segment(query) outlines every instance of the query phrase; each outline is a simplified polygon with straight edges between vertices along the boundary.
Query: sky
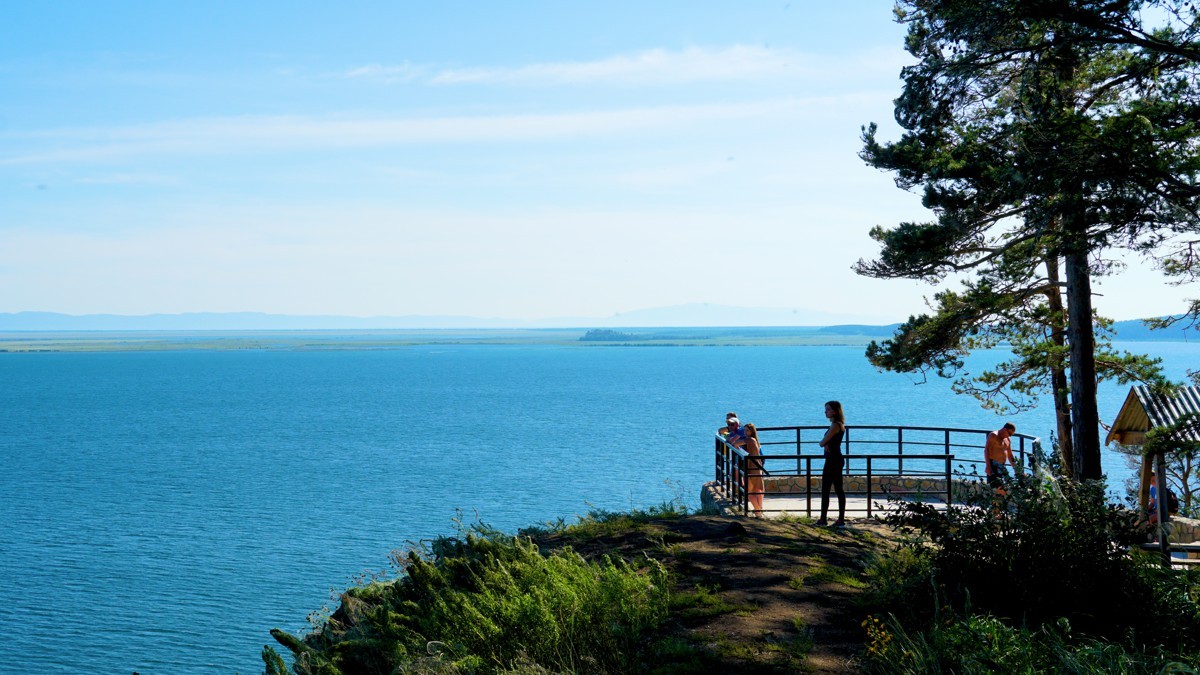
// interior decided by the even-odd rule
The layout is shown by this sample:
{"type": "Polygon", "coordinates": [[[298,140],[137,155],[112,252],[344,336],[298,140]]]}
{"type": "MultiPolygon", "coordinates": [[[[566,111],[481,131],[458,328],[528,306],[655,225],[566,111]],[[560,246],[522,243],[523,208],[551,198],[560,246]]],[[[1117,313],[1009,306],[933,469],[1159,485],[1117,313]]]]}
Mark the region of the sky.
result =
{"type": "MultiPolygon", "coordinates": [[[[593,316],[695,303],[830,313],[877,324],[898,321],[923,310],[935,287],[904,280],[881,281],[856,276],[850,266],[877,253],[869,228],[929,218],[917,198],[859,160],[861,126],[879,122],[882,138],[898,138],[891,102],[900,93],[904,29],[893,21],[890,0],[844,2],[304,2],[49,1],[0,4],[0,312],[114,313],[249,312],[361,316],[450,315],[524,320],[593,316]]],[[[1117,320],[1178,312],[1195,289],[1166,287],[1157,274],[1132,260],[1129,272],[1098,285],[1097,310],[1117,320]]]]}

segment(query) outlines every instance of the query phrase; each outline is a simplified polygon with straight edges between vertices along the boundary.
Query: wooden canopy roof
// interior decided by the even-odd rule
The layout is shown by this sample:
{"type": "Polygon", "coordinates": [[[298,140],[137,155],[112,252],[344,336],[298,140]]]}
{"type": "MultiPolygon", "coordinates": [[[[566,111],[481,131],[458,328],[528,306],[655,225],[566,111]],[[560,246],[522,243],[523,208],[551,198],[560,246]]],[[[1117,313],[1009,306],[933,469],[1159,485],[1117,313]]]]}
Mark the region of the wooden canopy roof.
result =
{"type": "Polygon", "coordinates": [[[1181,387],[1174,396],[1170,397],[1153,394],[1147,386],[1133,386],[1110,429],[1106,439],[1106,445],[1115,440],[1122,445],[1142,445],[1145,440],[1145,433],[1153,428],[1169,425],[1179,419],[1184,413],[1200,413],[1200,386],[1181,387]]]}

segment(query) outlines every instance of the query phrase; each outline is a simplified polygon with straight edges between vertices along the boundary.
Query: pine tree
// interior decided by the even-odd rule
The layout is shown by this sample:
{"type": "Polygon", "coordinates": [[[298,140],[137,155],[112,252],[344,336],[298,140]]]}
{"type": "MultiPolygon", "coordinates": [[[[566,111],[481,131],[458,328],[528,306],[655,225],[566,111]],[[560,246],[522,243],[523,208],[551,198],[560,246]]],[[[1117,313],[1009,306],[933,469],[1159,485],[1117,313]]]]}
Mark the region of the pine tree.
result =
{"type": "Polygon", "coordinates": [[[856,266],[862,275],[943,281],[950,275],[966,276],[964,293],[939,292],[934,314],[911,318],[890,342],[873,345],[868,354],[877,365],[902,370],[961,365],[961,352],[1003,340],[1013,343],[1016,359],[976,382],[980,393],[1029,390],[1030,383],[1049,381],[1060,413],[1069,407],[1074,474],[1079,479],[1101,479],[1097,377],[1108,375],[1162,383],[1155,363],[1142,357],[1112,353],[1097,337],[1091,287],[1093,277],[1120,271],[1113,253],[1140,254],[1159,261],[1169,275],[1200,232],[1200,90],[1195,73],[1200,62],[1200,24],[1196,3],[1182,0],[901,0],[897,20],[909,25],[906,47],[920,62],[903,70],[904,90],[896,102],[896,118],[905,131],[899,142],[879,143],[874,124],[864,130],[864,160],[895,175],[900,188],[922,188],[924,205],[935,213],[935,221],[874,228],[871,236],[883,245],[879,257],[856,266]]]}

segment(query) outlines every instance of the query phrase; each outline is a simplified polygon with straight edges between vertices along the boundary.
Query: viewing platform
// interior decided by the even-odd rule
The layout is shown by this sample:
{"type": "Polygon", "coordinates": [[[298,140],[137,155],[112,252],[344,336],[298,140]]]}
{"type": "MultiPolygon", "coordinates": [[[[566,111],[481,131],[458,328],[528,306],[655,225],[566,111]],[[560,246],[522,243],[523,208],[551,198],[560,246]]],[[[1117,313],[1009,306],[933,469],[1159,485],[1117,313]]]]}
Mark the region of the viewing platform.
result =
{"type": "MultiPolygon", "coordinates": [[[[923,501],[939,508],[987,489],[982,450],[989,430],[934,427],[847,425],[842,444],[844,462],[843,477],[847,518],[868,518],[888,509],[889,500],[923,501]]],[[[828,428],[824,426],[757,427],[762,456],[752,458],[746,450],[730,445],[724,435],[715,435],[715,479],[702,488],[702,505],[729,514],[750,515],[752,496],[763,495],[763,517],[796,516],[817,517],[820,512],[822,473],[825,460],[819,443],[828,428]],[[762,489],[752,489],[754,471],[761,471],[762,489]]],[[[1042,449],[1040,438],[1024,434],[1011,435],[1012,452],[1019,466],[1031,470],[1042,449]]],[[[831,492],[829,509],[836,518],[837,496],[831,492]]]]}

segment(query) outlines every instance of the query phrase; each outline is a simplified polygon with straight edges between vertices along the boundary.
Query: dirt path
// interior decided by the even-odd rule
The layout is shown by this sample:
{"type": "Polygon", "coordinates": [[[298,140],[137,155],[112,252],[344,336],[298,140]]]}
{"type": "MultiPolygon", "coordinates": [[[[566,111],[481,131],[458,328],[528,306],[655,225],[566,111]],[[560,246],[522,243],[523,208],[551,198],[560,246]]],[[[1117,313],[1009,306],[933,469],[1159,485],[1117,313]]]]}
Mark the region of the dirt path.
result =
{"type": "Polygon", "coordinates": [[[630,521],[599,533],[546,535],[536,538],[549,549],[569,545],[588,558],[611,552],[632,560],[648,554],[674,571],[675,581],[669,638],[658,648],[668,665],[662,672],[754,673],[785,672],[845,673],[858,671],[857,658],[863,647],[865,610],[856,602],[864,585],[863,569],[873,554],[893,548],[896,537],[890,529],[870,521],[853,521],[845,531],[819,527],[804,521],[779,521],[697,515],[684,517],[630,521]]]}

